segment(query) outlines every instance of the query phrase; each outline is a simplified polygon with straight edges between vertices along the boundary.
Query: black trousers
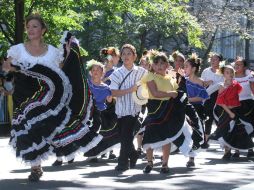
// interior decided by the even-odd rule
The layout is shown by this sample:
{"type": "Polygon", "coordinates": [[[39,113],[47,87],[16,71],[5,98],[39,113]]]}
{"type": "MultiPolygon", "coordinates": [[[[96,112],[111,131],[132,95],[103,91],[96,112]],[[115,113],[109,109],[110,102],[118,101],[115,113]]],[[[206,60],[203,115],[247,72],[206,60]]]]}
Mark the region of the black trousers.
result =
{"type": "Polygon", "coordinates": [[[132,159],[133,156],[137,154],[133,143],[134,137],[135,133],[134,135],[135,128],[138,122],[138,116],[135,117],[131,116],[123,116],[125,117],[118,118],[118,120],[117,121],[119,126],[120,142],[121,145],[120,152],[118,160],[118,165],[121,166],[126,167],[124,166],[129,166],[129,159],[132,159]]]}
{"type": "Polygon", "coordinates": [[[212,126],[214,119],[213,111],[217,97],[218,93],[218,91],[215,92],[210,95],[210,99],[206,100],[204,106],[205,113],[207,118],[208,118],[205,122],[205,133],[206,135],[210,135],[211,133],[212,126]]]}

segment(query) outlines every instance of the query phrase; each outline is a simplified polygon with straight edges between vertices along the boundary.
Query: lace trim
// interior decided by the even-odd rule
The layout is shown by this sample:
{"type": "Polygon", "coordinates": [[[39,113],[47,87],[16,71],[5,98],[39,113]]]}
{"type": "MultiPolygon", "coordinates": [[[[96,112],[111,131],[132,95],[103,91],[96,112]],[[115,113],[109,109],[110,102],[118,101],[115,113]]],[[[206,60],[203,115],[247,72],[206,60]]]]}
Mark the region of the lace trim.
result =
{"type": "Polygon", "coordinates": [[[48,45],[48,49],[47,53],[43,56],[38,57],[30,55],[25,49],[24,45],[23,43],[16,45],[15,45],[10,48],[7,52],[7,56],[13,58],[12,60],[12,64],[20,66],[23,70],[33,67],[36,64],[41,63],[50,65],[54,65],[58,67],[60,63],[64,60],[63,54],[64,53],[59,50],[51,45],[48,45]],[[19,64],[22,63],[24,64],[19,64]]]}
{"type": "MultiPolygon", "coordinates": [[[[45,139],[50,142],[51,142],[54,136],[63,129],[68,122],[70,118],[71,113],[71,109],[67,106],[66,105],[68,105],[71,99],[72,95],[72,87],[69,82],[68,84],[68,79],[65,75],[59,68],[53,66],[49,67],[49,68],[58,73],[61,79],[62,79],[63,89],[63,95],[61,98],[60,102],[54,111],[50,109],[50,110],[46,112],[39,115],[39,116],[35,117],[28,121],[27,120],[27,124],[25,124],[25,130],[22,130],[17,132],[14,130],[11,131],[12,141],[9,143],[14,147],[12,148],[16,148],[17,138],[19,136],[24,134],[28,134],[28,132],[31,128],[33,124],[42,120],[48,117],[53,114],[54,115],[56,115],[66,106],[67,110],[68,110],[65,118],[59,126],[52,132],[50,136],[45,139]]],[[[22,155],[32,151],[37,150],[45,146],[46,145],[44,141],[42,141],[39,145],[35,144],[31,147],[26,150],[22,150],[21,153],[22,155]]],[[[43,75],[28,71],[27,72],[23,72],[28,75],[32,75],[32,77],[37,78],[41,77],[43,75]]],[[[52,81],[49,80],[44,81],[48,84],[52,81]]],[[[47,67],[48,67],[48,65],[40,64],[47,67]]],[[[53,90],[51,89],[50,88],[49,92],[53,90]]]]}

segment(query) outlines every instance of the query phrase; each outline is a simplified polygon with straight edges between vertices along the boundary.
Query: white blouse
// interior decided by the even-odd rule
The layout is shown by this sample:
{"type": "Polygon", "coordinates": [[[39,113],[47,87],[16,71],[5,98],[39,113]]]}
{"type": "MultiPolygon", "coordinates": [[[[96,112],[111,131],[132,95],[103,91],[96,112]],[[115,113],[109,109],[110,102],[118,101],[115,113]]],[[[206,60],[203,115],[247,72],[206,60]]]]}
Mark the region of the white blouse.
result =
{"type": "Polygon", "coordinates": [[[251,90],[250,83],[250,82],[254,82],[254,77],[250,74],[244,77],[238,78],[236,77],[235,79],[242,87],[243,88],[239,95],[240,102],[242,100],[254,99],[254,96],[251,90]]]}
{"type": "Polygon", "coordinates": [[[42,55],[38,56],[34,56],[29,53],[26,49],[24,44],[22,43],[21,43],[10,47],[10,48],[7,52],[7,57],[11,57],[12,59],[12,63],[13,65],[17,65],[21,67],[21,69],[28,69],[39,63],[47,65],[50,67],[55,66],[59,67],[59,65],[64,59],[63,54],[60,50],[56,48],[51,45],[48,45],[48,48],[46,52],[42,55]]]}

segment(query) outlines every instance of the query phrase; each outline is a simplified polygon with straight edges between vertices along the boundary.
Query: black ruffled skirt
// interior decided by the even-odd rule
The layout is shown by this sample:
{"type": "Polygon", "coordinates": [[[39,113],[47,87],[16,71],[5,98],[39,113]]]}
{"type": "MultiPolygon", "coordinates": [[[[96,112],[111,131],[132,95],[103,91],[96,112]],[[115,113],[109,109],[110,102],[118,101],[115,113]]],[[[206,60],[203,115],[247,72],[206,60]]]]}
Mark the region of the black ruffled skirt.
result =
{"type": "Polygon", "coordinates": [[[214,109],[214,116],[216,121],[217,127],[216,131],[212,134],[211,139],[219,141],[222,147],[226,146],[230,148],[238,150],[245,151],[254,147],[254,144],[251,135],[253,132],[253,128],[251,124],[246,120],[246,118],[241,115],[241,107],[239,107],[231,109],[231,111],[235,113],[236,117],[233,119],[231,119],[225,110],[220,106],[216,105],[214,109]]]}
{"type": "Polygon", "coordinates": [[[191,128],[188,124],[185,117],[185,112],[187,100],[185,93],[179,92],[178,98],[167,100],[149,100],[147,106],[148,110],[148,114],[143,124],[145,128],[143,140],[142,144],[144,149],[152,148],[153,149],[161,148],[165,144],[172,143],[171,151],[174,151],[177,147],[184,155],[188,155],[192,148],[193,142],[191,138],[192,132],[191,128]]]}

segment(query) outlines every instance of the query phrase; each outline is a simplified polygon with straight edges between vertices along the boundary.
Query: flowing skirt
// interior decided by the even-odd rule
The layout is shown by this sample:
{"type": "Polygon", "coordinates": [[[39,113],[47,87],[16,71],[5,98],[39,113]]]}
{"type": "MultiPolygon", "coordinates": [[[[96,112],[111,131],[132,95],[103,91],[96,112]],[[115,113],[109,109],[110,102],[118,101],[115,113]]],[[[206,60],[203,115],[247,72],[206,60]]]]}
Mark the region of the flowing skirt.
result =
{"type": "Polygon", "coordinates": [[[167,100],[149,100],[147,106],[148,110],[148,114],[143,124],[145,128],[143,140],[142,144],[144,149],[152,148],[153,149],[161,148],[165,144],[172,143],[171,151],[174,151],[177,147],[184,155],[188,155],[192,147],[193,143],[191,138],[192,132],[191,128],[187,122],[185,116],[185,111],[187,100],[185,93],[179,92],[178,98],[167,100]]]}
{"type": "Polygon", "coordinates": [[[220,143],[222,147],[226,146],[230,148],[238,150],[245,151],[254,147],[254,144],[251,135],[253,132],[253,127],[245,118],[241,116],[241,107],[239,107],[231,109],[231,111],[235,113],[235,118],[231,119],[226,111],[220,106],[216,105],[214,109],[214,116],[217,124],[217,128],[215,132],[212,134],[211,139],[214,140],[218,140],[220,143]]]}

